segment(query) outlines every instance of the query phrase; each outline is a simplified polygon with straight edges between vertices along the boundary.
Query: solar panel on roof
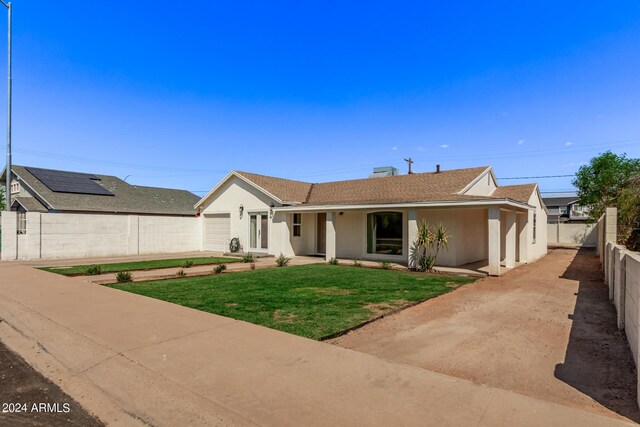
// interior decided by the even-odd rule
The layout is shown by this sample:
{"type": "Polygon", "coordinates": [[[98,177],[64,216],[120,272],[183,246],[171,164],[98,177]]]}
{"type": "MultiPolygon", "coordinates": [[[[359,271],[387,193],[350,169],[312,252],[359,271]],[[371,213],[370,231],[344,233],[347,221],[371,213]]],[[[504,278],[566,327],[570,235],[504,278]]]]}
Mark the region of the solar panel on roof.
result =
{"type": "Polygon", "coordinates": [[[85,194],[96,195],[113,196],[113,194],[97,183],[98,178],[94,175],[89,174],[63,171],[52,170],[37,168],[26,168],[30,173],[44,184],[46,187],[55,192],[85,194]]]}

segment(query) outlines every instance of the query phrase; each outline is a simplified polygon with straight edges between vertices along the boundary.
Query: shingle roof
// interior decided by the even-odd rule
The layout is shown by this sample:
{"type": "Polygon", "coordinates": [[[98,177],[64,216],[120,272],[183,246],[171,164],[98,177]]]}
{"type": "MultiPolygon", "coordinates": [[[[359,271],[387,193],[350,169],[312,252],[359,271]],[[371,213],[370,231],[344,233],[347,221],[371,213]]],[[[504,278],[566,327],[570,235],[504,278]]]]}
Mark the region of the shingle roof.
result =
{"type": "Polygon", "coordinates": [[[13,165],[12,169],[14,173],[35,191],[49,210],[68,211],[129,213],[163,214],[170,215],[195,215],[194,204],[199,200],[198,196],[185,190],[181,190],[131,185],[114,176],[102,175],[94,175],[99,179],[98,183],[111,192],[113,196],[65,193],[52,191],[28,171],[26,167],[13,165]]]}
{"type": "Polygon", "coordinates": [[[371,178],[314,184],[305,203],[311,205],[357,204],[419,202],[436,201],[447,201],[479,199],[475,196],[464,196],[457,194],[488,168],[486,167],[479,167],[475,168],[462,169],[404,175],[371,178]]]}
{"type": "Polygon", "coordinates": [[[500,187],[498,192],[490,196],[475,196],[458,194],[484,172],[489,167],[481,167],[433,172],[329,182],[314,184],[244,172],[235,172],[285,202],[293,202],[311,206],[401,203],[439,201],[456,201],[507,198],[527,203],[531,194],[535,188],[535,184],[500,187]]]}
{"type": "Polygon", "coordinates": [[[238,171],[235,172],[267,191],[281,200],[285,202],[294,202],[303,203],[306,199],[310,191],[313,184],[297,181],[238,171]]]}
{"type": "Polygon", "coordinates": [[[543,198],[543,200],[547,206],[565,206],[575,202],[579,199],[576,195],[571,197],[547,197],[543,198]]]}
{"type": "Polygon", "coordinates": [[[497,188],[491,196],[493,198],[497,198],[501,199],[506,198],[525,203],[529,203],[528,202],[537,184],[531,183],[530,184],[526,184],[505,186],[501,186],[497,188]]]}
{"type": "Polygon", "coordinates": [[[14,203],[20,204],[26,211],[31,212],[47,212],[47,208],[34,197],[14,197],[14,203]]]}

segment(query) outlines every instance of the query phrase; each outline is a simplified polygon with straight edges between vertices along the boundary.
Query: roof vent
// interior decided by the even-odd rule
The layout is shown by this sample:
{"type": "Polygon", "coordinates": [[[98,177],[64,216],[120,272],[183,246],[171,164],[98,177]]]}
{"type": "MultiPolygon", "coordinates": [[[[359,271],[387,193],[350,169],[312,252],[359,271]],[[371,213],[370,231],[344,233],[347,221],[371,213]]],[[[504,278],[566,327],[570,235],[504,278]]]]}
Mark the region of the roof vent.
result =
{"type": "Polygon", "coordinates": [[[373,169],[373,173],[368,177],[370,178],[393,176],[398,175],[398,169],[394,167],[390,166],[386,166],[388,167],[377,167],[373,169]]]}
{"type": "Polygon", "coordinates": [[[437,164],[436,167],[436,173],[440,173],[441,170],[440,165],[441,164],[437,164]]]}

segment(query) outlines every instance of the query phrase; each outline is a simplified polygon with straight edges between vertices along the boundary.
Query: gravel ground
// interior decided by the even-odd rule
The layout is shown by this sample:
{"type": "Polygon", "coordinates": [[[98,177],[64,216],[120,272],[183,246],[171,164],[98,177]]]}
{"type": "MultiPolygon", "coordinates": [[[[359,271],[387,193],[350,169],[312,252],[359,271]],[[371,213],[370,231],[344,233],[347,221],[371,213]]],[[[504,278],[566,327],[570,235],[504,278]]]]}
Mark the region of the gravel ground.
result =
{"type": "Polygon", "coordinates": [[[543,259],[511,271],[502,277],[484,279],[376,322],[330,342],[337,345],[430,370],[538,398],[618,418],[640,422],[640,414],[636,400],[636,371],[624,332],[617,331],[614,306],[608,301],[608,291],[599,268],[599,259],[592,251],[552,250],[543,259]]]}
{"type": "Polygon", "coordinates": [[[103,426],[101,422],[86,412],[83,408],[56,385],[36,371],[18,355],[7,348],[4,344],[0,342],[0,415],[0,426],[45,426],[49,427],[64,426],[80,426],[84,427],[103,426]]]}

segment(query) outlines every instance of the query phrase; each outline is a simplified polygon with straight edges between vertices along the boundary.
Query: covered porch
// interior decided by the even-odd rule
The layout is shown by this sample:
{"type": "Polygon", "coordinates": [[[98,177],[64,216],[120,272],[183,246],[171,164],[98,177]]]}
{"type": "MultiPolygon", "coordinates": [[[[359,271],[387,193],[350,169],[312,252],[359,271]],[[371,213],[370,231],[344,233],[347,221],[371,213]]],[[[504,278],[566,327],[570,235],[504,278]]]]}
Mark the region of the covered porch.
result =
{"type": "Polygon", "coordinates": [[[301,209],[298,213],[292,208],[275,211],[273,219],[273,229],[272,250],[275,255],[282,253],[288,256],[321,256],[328,260],[332,258],[379,261],[384,260],[412,267],[415,263],[412,247],[417,237],[420,224],[425,222],[433,226],[440,224],[445,226],[449,234],[448,248],[439,252],[436,265],[442,267],[462,267],[473,268],[491,275],[498,275],[521,264],[529,261],[529,248],[535,239],[533,211],[523,205],[495,204],[486,206],[470,205],[391,207],[352,208],[348,207],[301,209]]]}

